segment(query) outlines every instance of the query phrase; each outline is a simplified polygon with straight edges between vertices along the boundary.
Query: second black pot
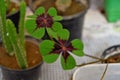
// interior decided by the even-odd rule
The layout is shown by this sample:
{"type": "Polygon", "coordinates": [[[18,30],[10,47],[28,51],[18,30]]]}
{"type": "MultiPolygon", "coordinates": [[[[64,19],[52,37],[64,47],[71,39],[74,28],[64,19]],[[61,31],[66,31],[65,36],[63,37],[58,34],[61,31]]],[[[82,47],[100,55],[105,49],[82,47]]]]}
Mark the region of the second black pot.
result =
{"type": "Polygon", "coordinates": [[[81,39],[82,35],[83,25],[85,13],[86,13],[87,9],[83,10],[85,11],[79,13],[72,16],[70,16],[64,17],[64,18],[61,22],[64,28],[68,29],[70,32],[70,40],[77,39],[81,39]]]}

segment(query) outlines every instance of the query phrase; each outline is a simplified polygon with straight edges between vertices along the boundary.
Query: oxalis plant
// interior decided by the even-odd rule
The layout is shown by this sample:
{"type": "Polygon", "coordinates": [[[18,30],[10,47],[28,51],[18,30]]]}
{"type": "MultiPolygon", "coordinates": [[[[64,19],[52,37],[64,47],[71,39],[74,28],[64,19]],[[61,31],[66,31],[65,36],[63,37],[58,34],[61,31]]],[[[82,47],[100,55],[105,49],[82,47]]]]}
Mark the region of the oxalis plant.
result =
{"type": "MultiPolygon", "coordinates": [[[[70,33],[68,30],[63,28],[61,23],[58,21],[62,20],[62,17],[57,15],[57,13],[56,9],[52,7],[46,11],[45,11],[44,7],[39,7],[35,12],[33,15],[28,16],[26,23],[26,28],[29,34],[35,38],[39,39],[43,38],[46,34],[49,36],[49,39],[46,39],[41,41],[39,46],[40,52],[43,58],[43,62],[44,61],[47,63],[51,63],[55,62],[60,56],[61,61],[61,65],[64,70],[67,70],[72,69],[77,66],[78,67],[84,66],[86,65],[93,64],[99,62],[104,61],[106,60],[93,56],[89,55],[84,53],[83,48],[84,50],[84,46],[82,41],[78,39],[76,39],[69,41],[69,37],[70,33]],[[97,60],[92,62],[86,63],[82,63],[84,64],[77,65],[75,60],[73,56],[73,55],[80,56],[80,57],[85,56],[95,59],[97,60]]],[[[104,76],[107,70],[108,65],[107,65],[104,72],[101,76],[101,79],[99,80],[103,80],[104,78],[104,76]]]]}
{"type": "Polygon", "coordinates": [[[60,55],[61,59],[61,64],[63,69],[65,69],[65,70],[74,68],[76,65],[75,59],[73,58],[71,54],[73,53],[73,54],[78,56],[82,56],[84,55],[83,50],[83,44],[80,40],[76,39],[75,39],[70,42],[67,40],[69,40],[69,36],[70,34],[68,30],[63,28],[61,23],[57,21],[63,20],[62,19],[62,17],[57,15],[57,13],[56,9],[52,7],[46,12],[44,8],[42,7],[38,8],[35,12],[34,15],[32,15],[28,16],[28,18],[26,22],[26,28],[27,30],[31,35],[32,36],[38,39],[40,39],[44,37],[46,33],[47,35],[48,33],[49,39],[45,40],[43,40],[40,44],[40,53],[42,54],[43,58],[44,61],[48,63],[52,63],[56,61],[60,55]]]}

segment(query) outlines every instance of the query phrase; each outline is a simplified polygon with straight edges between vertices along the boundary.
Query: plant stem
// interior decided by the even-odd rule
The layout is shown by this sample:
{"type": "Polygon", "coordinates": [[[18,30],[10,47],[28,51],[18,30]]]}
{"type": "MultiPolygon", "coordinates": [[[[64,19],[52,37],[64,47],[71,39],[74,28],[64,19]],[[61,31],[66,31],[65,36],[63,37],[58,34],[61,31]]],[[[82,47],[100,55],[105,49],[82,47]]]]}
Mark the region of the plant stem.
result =
{"type": "Polygon", "coordinates": [[[104,59],[98,58],[98,57],[87,54],[85,54],[85,56],[95,59],[103,61],[106,61],[104,59]]]}
{"type": "Polygon", "coordinates": [[[96,61],[85,63],[78,65],[75,66],[80,67],[87,65],[96,63],[105,61],[105,59],[102,59],[91,55],[85,54],[85,56],[95,59],[98,59],[96,61]]]}
{"type": "Polygon", "coordinates": [[[107,71],[108,67],[108,64],[107,64],[105,69],[100,80],[103,80],[107,71]]]}
{"type": "Polygon", "coordinates": [[[99,60],[91,62],[80,64],[81,65],[77,65],[75,66],[80,67],[92,64],[100,62],[102,60],[99,60]]]}

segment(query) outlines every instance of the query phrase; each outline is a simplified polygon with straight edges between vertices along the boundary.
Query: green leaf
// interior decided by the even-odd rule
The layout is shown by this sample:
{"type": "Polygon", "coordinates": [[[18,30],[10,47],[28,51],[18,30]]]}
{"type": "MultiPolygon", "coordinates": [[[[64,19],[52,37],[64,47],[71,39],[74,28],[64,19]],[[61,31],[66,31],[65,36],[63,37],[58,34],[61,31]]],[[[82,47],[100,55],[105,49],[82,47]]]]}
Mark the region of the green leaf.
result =
{"type": "Polygon", "coordinates": [[[40,7],[35,11],[35,15],[40,15],[44,13],[45,13],[45,11],[44,7],[40,7]]]}
{"type": "Polygon", "coordinates": [[[28,32],[28,33],[32,33],[35,29],[37,27],[36,24],[35,20],[27,20],[25,24],[25,27],[28,32]]]}
{"type": "Polygon", "coordinates": [[[27,20],[25,26],[26,24],[26,29],[28,33],[32,35],[33,37],[38,38],[39,38],[39,39],[43,37],[45,33],[45,30],[42,28],[38,29],[40,28],[37,29],[36,23],[35,20],[27,20]]]}
{"type": "Polygon", "coordinates": [[[43,55],[43,60],[47,63],[52,63],[56,61],[58,59],[59,55],[57,54],[50,53],[52,54],[44,56],[43,55]]]}
{"type": "Polygon", "coordinates": [[[56,32],[55,32],[50,28],[46,28],[47,30],[48,35],[52,38],[55,38],[57,41],[58,38],[56,32]]]}
{"type": "Polygon", "coordinates": [[[27,16],[27,18],[36,19],[38,17],[35,15],[31,15],[27,16]]]}
{"type": "Polygon", "coordinates": [[[70,33],[69,32],[67,29],[63,29],[58,31],[57,32],[59,38],[60,36],[60,39],[64,40],[68,40],[69,38],[70,33]]]}
{"type": "Polygon", "coordinates": [[[73,69],[76,65],[75,59],[70,55],[70,57],[69,55],[66,61],[65,61],[63,57],[61,57],[61,61],[62,67],[64,70],[68,70],[73,69]]]}
{"type": "Polygon", "coordinates": [[[81,50],[75,50],[73,51],[72,52],[72,53],[78,56],[84,56],[84,52],[81,50]]]}
{"type": "Polygon", "coordinates": [[[51,7],[48,11],[47,13],[51,16],[56,16],[57,14],[57,10],[53,7],[51,7]]]}
{"type": "Polygon", "coordinates": [[[55,21],[60,21],[64,18],[61,16],[54,16],[53,19],[55,21]]]}
{"type": "Polygon", "coordinates": [[[40,39],[44,36],[45,32],[45,28],[39,28],[37,29],[31,33],[32,36],[36,38],[40,39]]]}
{"type": "Polygon", "coordinates": [[[53,26],[52,24],[52,29],[57,32],[58,31],[63,29],[63,27],[61,23],[59,22],[54,22],[53,26]]]}
{"type": "Polygon", "coordinates": [[[41,54],[43,55],[41,56],[45,56],[49,54],[54,48],[54,42],[53,42],[49,40],[45,40],[40,43],[40,48],[39,46],[40,50],[39,48],[41,54]]]}
{"type": "Polygon", "coordinates": [[[71,41],[73,47],[80,50],[83,50],[83,46],[84,48],[83,43],[83,42],[78,39],[73,39],[75,40],[71,41]]]}

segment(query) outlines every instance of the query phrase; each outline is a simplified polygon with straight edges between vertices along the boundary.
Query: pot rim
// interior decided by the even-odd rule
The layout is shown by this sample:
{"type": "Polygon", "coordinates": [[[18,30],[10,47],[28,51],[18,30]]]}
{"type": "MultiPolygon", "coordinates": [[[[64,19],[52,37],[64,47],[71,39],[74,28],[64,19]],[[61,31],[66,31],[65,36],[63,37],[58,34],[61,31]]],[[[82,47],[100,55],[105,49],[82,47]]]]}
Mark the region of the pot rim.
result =
{"type": "Polygon", "coordinates": [[[43,63],[43,61],[40,62],[40,63],[32,67],[24,69],[13,69],[0,65],[1,70],[2,69],[5,69],[9,71],[20,72],[28,71],[38,67],[39,65],[40,67],[43,63]]]}
{"type": "MultiPolygon", "coordinates": [[[[90,1],[89,0],[86,0],[87,5],[85,6],[85,9],[77,13],[72,15],[68,15],[68,16],[63,16],[63,20],[69,20],[69,19],[72,19],[82,15],[81,16],[84,15],[86,11],[86,13],[90,6],[90,1]]],[[[77,0],[76,0],[77,1],[77,0]]],[[[79,0],[78,1],[79,1],[79,0]]]]}
{"type": "Polygon", "coordinates": [[[117,52],[117,49],[120,48],[120,47],[119,43],[118,45],[115,45],[111,46],[104,50],[101,56],[102,59],[106,59],[110,57],[111,56],[113,56],[117,54],[120,54],[120,52],[117,52]],[[109,52],[110,51],[112,52],[109,52]],[[116,52],[115,53],[115,51],[116,51],[116,52]],[[111,55],[111,53],[112,53],[112,54],[111,55]]]}
{"type": "MultiPolygon", "coordinates": [[[[62,16],[63,18],[63,20],[67,20],[75,18],[81,15],[81,16],[89,9],[90,5],[90,1],[88,0],[86,0],[86,2],[87,4],[85,9],[75,14],[66,16],[62,16]]],[[[29,6],[32,11],[33,13],[34,11],[32,8],[31,4],[31,0],[30,0],[29,5],[29,6]]],[[[80,0],[75,0],[78,1],[80,0]]]]}

